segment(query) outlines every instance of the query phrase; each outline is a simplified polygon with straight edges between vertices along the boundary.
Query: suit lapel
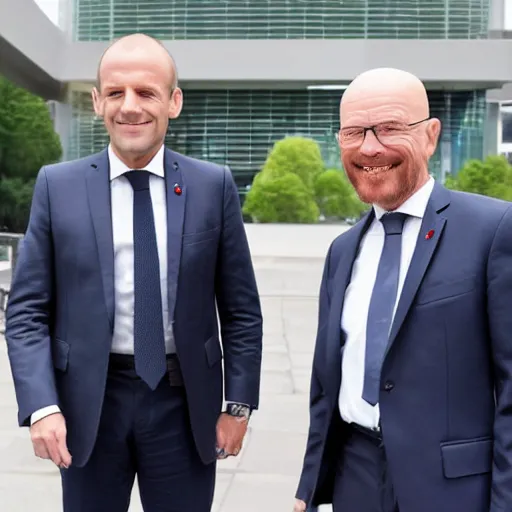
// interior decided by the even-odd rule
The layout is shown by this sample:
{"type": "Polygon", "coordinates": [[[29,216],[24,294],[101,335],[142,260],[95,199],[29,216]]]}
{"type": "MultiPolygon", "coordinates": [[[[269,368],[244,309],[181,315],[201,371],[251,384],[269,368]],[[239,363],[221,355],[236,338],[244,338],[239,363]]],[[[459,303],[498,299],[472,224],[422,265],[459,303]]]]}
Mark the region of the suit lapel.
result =
{"type": "Polygon", "coordinates": [[[437,247],[442,235],[447,219],[439,214],[449,205],[450,197],[448,190],[436,183],[427,206],[416,245],[410,265],[404,284],[397,308],[391,331],[386,354],[389,352],[404,321],[437,247]],[[429,231],[432,236],[426,236],[429,231]]]}
{"type": "Polygon", "coordinates": [[[331,301],[329,314],[327,338],[327,349],[326,358],[327,364],[331,369],[331,374],[336,377],[327,379],[332,385],[333,394],[337,396],[341,380],[341,366],[340,362],[341,354],[341,348],[344,343],[344,337],[341,327],[341,320],[346,290],[351,278],[353,265],[358,253],[361,240],[374,218],[374,211],[373,207],[361,221],[346,233],[341,256],[332,283],[331,301]]]}
{"type": "Polygon", "coordinates": [[[166,188],[167,216],[167,253],[168,299],[169,321],[173,323],[176,301],[179,271],[182,249],[182,235],[183,231],[187,189],[184,179],[182,166],[183,160],[179,155],[166,148],[164,160],[166,188]]]}
{"type": "Polygon", "coordinates": [[[112,330],[114,325],[114,255],[112,225],[110,185],[108,154],[106,149],[99,153],[86,172],[86,184],[89,207],[93,225],[101,272],[104,296],[109,319],[112,330]]]}

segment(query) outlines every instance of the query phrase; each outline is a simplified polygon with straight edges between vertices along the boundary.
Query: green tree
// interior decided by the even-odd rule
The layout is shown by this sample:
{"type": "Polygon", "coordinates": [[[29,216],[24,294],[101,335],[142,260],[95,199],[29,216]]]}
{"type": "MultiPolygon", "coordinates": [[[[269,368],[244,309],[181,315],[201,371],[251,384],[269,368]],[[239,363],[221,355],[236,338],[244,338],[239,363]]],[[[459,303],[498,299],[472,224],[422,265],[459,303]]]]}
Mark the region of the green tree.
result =
{"type": "Polygon", "coordinates": [[[319,210],[314,199],[314,184],[316,177],[325,169],[318,143],[311,139],[300,137],[287,137],[275,143],[269,154],[262,170],[254,177],[252,185],[245,199],[243,211],[245,215],[249,216],[259,222],[308,223],[317,222],[319,217],[319,210]]]}
{"type": "Polygon", "coordinates": [[[62,155],[62,149],[59,137],[54,130],[48,107],[44,100],[13,84],[0,76],[0,227],[6,227],[9,231],[22,232],[26,229],[34,181],[39,169],[44,165],[58,161],[62,155]]]}
{"type": "Polygon", "coordinates": [[[314,223],[318,221],[319,211],[310,191],[296,174],[288,173],[270,180],[258,180],[257,184],[253,186],[247,195],[244,205],[244,213],[251,216],[260,223],[314,223]]]}
{"type": "Polygon", "coordinates": [[[480,194],[505,200],[512,201],[512,167],[504,156],[489,156],[484,160],[469,160],[459,172],[456,176],[448,176],[445,182],[446,187],[451,189],[480,194]]]}
{"type": "Polygon", "coordinates": [[[276,142],[269,154],[262,170],[262,180],[273,179],[289,174],[295,174],[299,177],[306,187],[313,187],[315,177],[324,170],[324,164],[318,142],[311,139],[300,137],[287,137],[276,142]]]}
{"type": "Polygon", "coordinates": [[[317,176],[314,186],[315,199],[323,215],[330,218],[343,219],[357,217],[369,207],[359,199],[354,189],[343,171],[336,169],[329,169],[317,176]]]}
{"type": "Polygon", "coordinates": [[[26,181],[20,178],[5,178],[0,181],[0,217],[2,224],[8,231],[18,233],[23,233],[26,228],[28,221],[34,184],[34,179],[26,181]]]}

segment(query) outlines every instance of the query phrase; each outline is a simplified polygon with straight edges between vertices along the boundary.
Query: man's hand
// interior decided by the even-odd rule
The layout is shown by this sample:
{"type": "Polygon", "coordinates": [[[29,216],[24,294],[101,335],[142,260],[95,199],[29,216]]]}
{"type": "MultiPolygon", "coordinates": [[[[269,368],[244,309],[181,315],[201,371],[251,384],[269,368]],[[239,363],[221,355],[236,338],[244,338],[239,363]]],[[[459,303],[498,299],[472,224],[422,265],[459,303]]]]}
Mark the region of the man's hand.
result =
{"type": "Polygon", "coordinates": [[[246,418],[231,416],[226,413],[222,413],[218,420],[216,429],[217,433],[217,443],[218,459],[223,459],[231,455],[236,456],[238,455],[242,447],[243,440],[246,434],[248,422],[246,418]]]}
{"type": "Polygon", "coordinates": [[[304,501],[297,499],[296,498],[294,507],[293,512],[305,512],[306,510],[306,504],[304,501]]]}
{"type": "Polygon", "coordinates": [[[38,457],[45,459],[51,459],[58,468],[68,468],[71,464],[71,456],[67,448],[66,439],[67,431],[64,416],[60,413],[56,413],[45,417],[33,424],[30,428],[30,432],[35,454],[38,457]]]}

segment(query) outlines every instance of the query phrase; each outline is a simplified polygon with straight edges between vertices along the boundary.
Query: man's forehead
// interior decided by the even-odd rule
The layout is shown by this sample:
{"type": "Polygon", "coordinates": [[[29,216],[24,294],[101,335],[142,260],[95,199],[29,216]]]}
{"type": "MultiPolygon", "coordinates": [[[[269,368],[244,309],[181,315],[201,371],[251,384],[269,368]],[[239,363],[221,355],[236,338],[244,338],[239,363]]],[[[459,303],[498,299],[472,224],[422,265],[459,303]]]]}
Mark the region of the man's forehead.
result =
{"type": "Polygon", "coordinates": [[[340,121],[345,124],[347,118],[360,117],[366,117],[369,122],[380,122],[384,120],[394,120],[406,122],[415,122],[417,117],[426,118],[429,114],[428,99],[419,97],[414,91],[403,90],[399,94],[394,91],[383,91],[378,93],[370,94],[351,95],[347,98],[343,97],[340,106],[340,121]]]}
{"type": "Polygon", "coordinates": [[[147,85],[154,82],[163,82],[167,83],[173,80],[172,69],[169,64],[165,59],[149,59],[143,55],[138,55],[133,53],[121,55],[116,59],[105,59],[100,70],[100,75],[103,86],[106,87],[110,84],[131,83],[141,82],[147,85]]]}
{"type": "Polygon", "coordinates": [[[120,51],[114,48],[103,57],[100,67],[100,70],[130,66],[135,67],[144,67],[147,65],[168,69],[172,62],[169,56],[161,53],[162,52],[153,52],[149,51],[145,48],[138,47],[128,51],[120,51]]]}
{"type": "Polygon", "coordinates": [[[138,71],[142,72],[146,71],[150,72],[169,71],[169,63],[164,59],[147,58],[149,57],[143,54],[130,53],[119,55],[116,59],[109,58],[102,63],[101,72],[110,73],[114,73],[128,70],[137,72],[138,71]]]}
{"type": "Polygon", "coordinates": [[[350,122],[350,124],[361,123],[376,123],[390,120],[405,122],[409,122],[409,118],[413,115],[414,106],[403,99],[386,96],[381,97],[363,98],[351,101],[343,102],[340,111],[340,119],[343,125],[350,122]]]}
{"type": "Polygon", "coordinates": [[[399,105],[388,105],[364,110],[352,110],[345,112],[341,115],[341,121],[342,125],[349,125],[364,126],[371,125],[388,121],[392,121],[408,123],[410,116],[406,109],[401,108],[399,105]]]}

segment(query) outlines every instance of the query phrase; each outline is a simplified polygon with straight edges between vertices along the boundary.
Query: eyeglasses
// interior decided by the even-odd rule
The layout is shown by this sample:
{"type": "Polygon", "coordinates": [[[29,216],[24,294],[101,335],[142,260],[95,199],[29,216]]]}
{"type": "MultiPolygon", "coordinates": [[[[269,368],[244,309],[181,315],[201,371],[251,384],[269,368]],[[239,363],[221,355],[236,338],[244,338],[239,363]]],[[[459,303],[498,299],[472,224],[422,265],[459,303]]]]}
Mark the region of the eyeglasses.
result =
{"type": "Polygon", "coordinates": [[[369,127],[363,127],[355,126],[342,128],[335,136],[342,148],[351,148],[359,146],[364,142],[367,132],[371,131],[382,145],[392,145],[400,141],[404,134],[408,132],[412,128],[430,119],[430,117],[417,122],[408,124],[394,121],[385,122],[369,127]]]}

